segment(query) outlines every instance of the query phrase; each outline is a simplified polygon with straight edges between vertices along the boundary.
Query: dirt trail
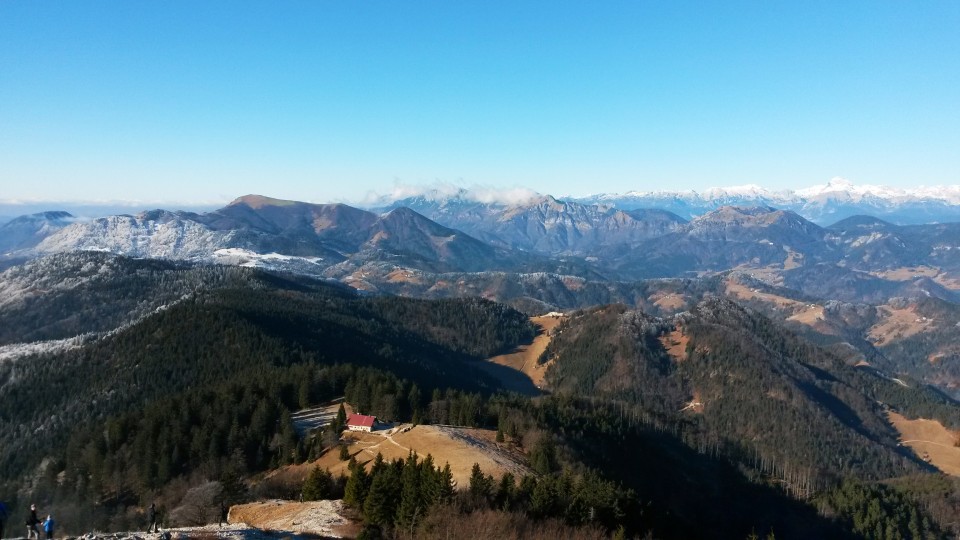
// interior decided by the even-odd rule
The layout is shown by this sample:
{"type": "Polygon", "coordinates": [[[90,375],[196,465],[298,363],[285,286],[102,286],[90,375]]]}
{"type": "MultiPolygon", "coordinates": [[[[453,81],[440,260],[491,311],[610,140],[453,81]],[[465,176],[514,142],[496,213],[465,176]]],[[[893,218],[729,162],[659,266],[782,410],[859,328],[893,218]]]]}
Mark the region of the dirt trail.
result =
{"type": "Polygon", "coordinates": [[[343,517],[343,505],[341,500],[330,500],[303,502],[303,503],[279,500],[271,500],[260,502],[232,506],[229,512],[230,524],[241,523],[267,531],[287,531],[333,537],[353,536],[356,527],[351,521],[343,517]]]}

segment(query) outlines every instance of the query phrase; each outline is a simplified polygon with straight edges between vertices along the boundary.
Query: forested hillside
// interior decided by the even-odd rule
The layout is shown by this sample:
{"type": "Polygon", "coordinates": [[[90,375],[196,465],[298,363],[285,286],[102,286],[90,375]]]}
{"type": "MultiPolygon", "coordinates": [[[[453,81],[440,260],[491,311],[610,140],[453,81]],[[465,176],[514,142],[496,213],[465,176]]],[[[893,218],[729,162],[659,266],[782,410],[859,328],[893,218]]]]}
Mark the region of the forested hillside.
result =
{"type": "MultiPolygon", "coordinates": [[[[584,460],[599,466],[605,459],[620,464],[616,470],[625,483],[663,509],[662,515],[682,514],[689,529],[669,520],[659,528],[676,528],[678,537],[703,536],[702,531],[753,519],[755,523],[769,523],[782,535],[796,526],[789,523],[790,511],[778,508],[777,498],[751,491],[767,485],[800,501],[816,501],[833,516],[854,511],[833,494],[842,480],[877,481],[931,470],[928,465],[898,445],[897,436],[883,415],[888,407],[912,417],[934,418],[953,428],[960,426],[960,407],[936,391],[919,387],[908,388],[871,370],[852,367],[767,319],[726,300],[711,299],[676,317],[662,319],[612,306],[577,312],[561,327],[542,359],[555,361],[546,377],[557,394],[572,400],[558,416],[580,418],[576,434],[565,435],[584,460]],[[705,492],[718,494],[726,489],[742,501],[758,498],[737,514],[738,505],[717,507],[699,501],[705,492]],[[585,410],[606,411],[592,418],[585,410]],[[666,489],[663,485],[684,485],[684,489],[666,489]]],[[[881,496],[867,487],[858,500],[881,496]]],[[[556,429],[570,430],[569,420],[557,420],[556,429]]]]}
{"type": "MultiPolygon", "coordinates": [[[[227,466],[247,472],[302,458],[311,450],[290,437],[289,411],[364,388],[372,412],[387,419],[425,409],[433,389],[451,388],[487,394],[496,391],[495,382],[470,364],[532,338],[534,329],[523,315],[501,305],[478,299],[428,301],[397,298],[361,297],[346,289],[309,280],[273,275],[250,269],[207,269],[202,272],[162,265],[152,269],[157,275],[147,283],[162,283],[163,290],[193,290],[178,301],[100,339],[63,351],[22,356],[0,363],[0,469],[4,498],[11,500],[38,475],[48,479],[40,493],[70,501],[129,503],[160,487],[173,478],[200,470],[220,474],[227,466]]],[[[111,299],[129,297],[133,306],[153,291],[125,286],[122,277],[115,288],[90,286],[74,294],[107,310],[111,299]]],[[[95,259],[108,267],[129,263],[95,259]]],[[[42,315],[59,321],[57,309],[42,315]]]]}
{"type": "MultiPolygon", "coordinates": [[[[55,338],[96,331],[86,341],[43,352],[17,353],[0,362],[0,496],[17,509],[28,500],[53,508],[75,528],[133,527],[148,499],[179,506],[190,489],[215,481],[221,500],[239,501],[258,496],[297,496],[290,488],[250,482],[265,472],[337,450],[340,419],[329,429],[303,437],[295,431],[290,413],[343,396],[358,411],[392,421],[496,428],[498,443],[524,457],[536,475],[496,480],[479,471],[454,493],[437,491],[444,467],[425,456],[364,468],[351,464],[351,479],[315,476],[326,496],[345,495],[370,534],[434,536],[458,523],[517,528],[547,527],[563,536],[616,535],[661,538],[811,538],[941,538],[956,527],[958,491],[899,443],[884,414],[889,409],[960,428],[960,409],[948,397],[917,384],[903,385],[871,367],[855,367],[754,309],[711,294],[724,286],[721,280],[672,280],[629,285],[600,294],[631,294],[654,313],[672,313],[685,304],[689,310],[663,317],[615,304],[572,312],[555,331],[541,361],[550,363],[546,395],[534,398],[506,394],[474,363],[532,340],[536,330],[525,315],[501,304],[475,298],[426,300],[360,294],[339,285],[248,268],[202,267],[83,254],[12,269],[6,275],[9,294],[0,313],[25,333],[33,323],[55,338]]],[[[927,312],[947,309],[934,301],[927,312]]]]}

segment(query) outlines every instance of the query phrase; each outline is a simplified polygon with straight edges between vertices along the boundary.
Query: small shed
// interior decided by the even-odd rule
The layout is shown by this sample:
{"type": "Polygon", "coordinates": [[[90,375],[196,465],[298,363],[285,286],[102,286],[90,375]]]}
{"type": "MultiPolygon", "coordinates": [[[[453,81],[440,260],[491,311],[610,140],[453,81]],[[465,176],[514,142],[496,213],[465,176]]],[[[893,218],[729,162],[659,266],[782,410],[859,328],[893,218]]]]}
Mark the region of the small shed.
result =
{"type": "Polygon", "coordinates": [[[371,416],[359,414],[351,414],[347,420],[347,426],[350,431],[358,431],[371,432],[376,420],[375,416],[371,416]]]}

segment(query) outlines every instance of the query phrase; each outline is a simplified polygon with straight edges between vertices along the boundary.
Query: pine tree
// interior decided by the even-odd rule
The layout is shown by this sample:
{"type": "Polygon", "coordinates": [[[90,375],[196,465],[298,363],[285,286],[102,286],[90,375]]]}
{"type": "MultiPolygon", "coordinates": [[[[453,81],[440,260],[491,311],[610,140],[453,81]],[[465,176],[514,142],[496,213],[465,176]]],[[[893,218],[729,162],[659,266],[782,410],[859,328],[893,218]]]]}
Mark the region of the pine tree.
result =
{"type": "Polygon", "coordinates": [[[347,417],[344,405],[341,401],[339,406],[337,414],[335,420],[332,424],[334,433],[339,434],[346,427],[347,421],[347,417]]]}
{"type": "Polygon", "coordinates": [[[351,458],[348,467],[350,474],[344,489],[344,503],[349,506],[356,508],[363,508],[368,489],[369,478],[364,467],[351,458]]]}
{"type": "Polygon", "coordinates": [[[439,502],[441,497],[441,477],[442,473],[439,469],[435,467],[432,455],[428,454],[426,458],[420,463],[420,497],[426,506],[429,506],[439,502]]]}
{"type": "Polygon", "coordinates": [[[455,492],[455,484],[449,462],[446,462],[440,476],[440,488],[439,493],[441,502],[448,502],[453,499],[455,492]]]}
{"type": "Polygon", "coordinates": [[[412,537],[415,526],[424,513],[426,505],[422,497],[420,482],[421,477],[416,455],[412,451],[404,463],[401,478],[402,485],[400,502],[397,513],[396,522],[398,528],[409,531],[412,537]]]}
{"type": "Polygon", "coordinates": [[[333,497],[334,489],[333,485],[334,483],[333,478],[329,470],[321,469],[316,465],[306,480],[302,488],[302,493],[305,500],[316,500],[329,499],[333,497]]]}
{"type": "Polygon", "coordinates": [[[372,525],[377,525],[383,527],[390,527],[393,523],[396,514],[400,492],[398,484],[398,478],[393,467],[385,466],[373,475],[368,494],[363,505],[364,523],[372,525]]]}
{"type": "Polygon", "coordinates": [[[486,504],[492,493],[492,477],[485,477],[478,463],[475,463],[471,470],[471,475],[469,481],[469,492],[475,504],[486,504]]]}
{"type": "Polygon", "coordinates": [[[421,408],[421,393],[416,383],[412,384],[408,395],[408,399],[411,411],[411,420],[413,424],[419,424],[422,415],[421,408]]]}
{"type": "Polygon", "coordinates": [[[545,517],[552,514],[557,502],[557,494],[555,493],[553,483],[549,477],[541,477],[537,482],[530,499],[530,513],[536,517],[545,517]]]}
{"type": "Polygon", "coordinates": [[[512,505],[514,497],[515,483],[515,478],[513,474],[507,471],[501,478],[495,497],[495,503],[497,508],[506,511],[508,511],[512,505]]]}

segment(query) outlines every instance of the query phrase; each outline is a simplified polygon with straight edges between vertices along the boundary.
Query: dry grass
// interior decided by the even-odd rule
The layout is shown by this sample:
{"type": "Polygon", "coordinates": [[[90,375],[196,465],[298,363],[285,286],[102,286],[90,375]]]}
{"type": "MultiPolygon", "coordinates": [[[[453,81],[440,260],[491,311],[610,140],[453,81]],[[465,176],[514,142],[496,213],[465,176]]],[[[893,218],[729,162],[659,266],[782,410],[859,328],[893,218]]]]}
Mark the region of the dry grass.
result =
{"type": "Polygon", "coordinates": [[[886,280],[895,281],[909,281],[918,277],[926,277],[935,278],[940,274],[940,270],[936,268],[925,266],[919,266],[915,267],[905,267],[874,273],[876,276],[886,280]]]}
{"type": "Polygon", "coordinates": [[[787,256],[783,264],[783,270],[790,270],[802,266],[803,255],[799,253],[792,250],[787,250],[787,256]]]}
{"type": "Polygon", "coordinates": [[[553,332],[563,319],[562,317],[550,316],[540,316],[529,319],[541,330],[530,344],[519,346],[514,352],[489,358],[488,361],[514,369],[526,375],[538,388],[542,387],[549,364],[538,365],[537,361],[546,349],[552,338],[553,332]]]}
{"type": "Polygon", "coordinates": [[[726,282],[726,293],[735,298],[748,300],[753,299],[759,300],[770,303],[781,308],[800,309],[807,304],[776,295],[762,292],[754,290],[729,279],[726,282]]]}
{"type": "Polygon", "coordinates": [[[397,269],[386,275],[386,280],[391,283],[409,283],[419,285],[423,284],[423,281],[419,275],[406,269],[397,269]]]}
{"type": "Polygon", "coordinates": [[[960,447],[956,447],[957,433],[946,429],[939,421],[924,419],[909,420],[900,414],[891,411],[887,413],[889,421],[900,434],[901,444],[912,449],[916,455],[945,473],[956,476],[960,476],[960,447]]]}
{"type": "Polygon", "coordinates": [[[960,290],[960,277],[948,274],[946,272],[942,272],[934,278],[934,281],[943,286],[949,289],[954,290],[960,290]]]}
{"type": "Polygon", "coordinates": [[[960,290],[960,277],[953,275],[939,268],[921,265],[914,267],[903,267],[880,272],[873,272],[872,275],[891,281],[908,281],[922,277],[931,278],[937,283],[951,290],[960,290]]]}
{"type": "Polygon", "coordinates": [[[683,334],[681,329],[677,329],[667,334],[662,335],[659,339],[661,343],[667,352],[675,361],[680,362],[686,360],[687,356],[686,350],[690,340],[689,337],[683,334]]]}
{"type": "Polygon", "coordinates": [[[882,319],[868,331],[868,335],[874,342],[879,344],[891,339],[902,339],[934,329],[934,321],[917,314],[912,306],[901,309],[896,309],[889,306],[881,306],[879,309],[882,319]]]}
{"type": "Polygon", "coordinates": [[[648,299],[660,308],[669,311],[674,311],[682,309],[687,305],[687,300],[682,295],[675,293],[670,293],[657,297],[656,295],[652,296],[648,299]]]}
{"type": "Polygon", "coordinates": [[[824,319],[824,310],[823,306],[812,304],[813,305],[808,305],[786,319],[800,323],[815,327],[824,319]]]}
{"type": "MultiPolygon", "coordinates": [[[[405,459],[411,450],[423,458],[430,453],[436,465],[441,467],[446,463],[450,464],[454,479],[460,485],[467,485],[473,464],[478,463],[485,474],[490,474],[499,479],[506,471],[518,476],[530,473],[522,453],[508,445],[495,442],[496,432],[492,430],[423,425],[413,426],[406,424],[388,431],[371,433],[345,432],[342,438],[348,445],[349,453],[360,463],[369,464],[379,452],[386,460],[405,459]]],[[[329,470],[333,475],[348,474],[347,462],[339,460],[339,452],[335,449],[327,452],[315,462],[286,468],[284,475],[305,477],[314,466],[329,470]]]]}
{"type": "Polygon", "coordinates": [[[805,303],[777,295],[754,290],[731,280],[727,280],[726,291],[728,295],[738,299],[749,299],[762,301],[771,304],[776,308],[788,314],[786,320],[800,323],[812,327],[820,332],[831,334],[835,332],[824,320],[824,309],[822,305],[805,303]]]}
{"type": "Polygon", "coordinates": [[[762,282],[772,286],[783,286],[783,270],[782,265],[774,264],[763,266],[756,266],[749,263],[745,263],[729,269],[735,272],[740,272],[745,273],[762,282]]]}

